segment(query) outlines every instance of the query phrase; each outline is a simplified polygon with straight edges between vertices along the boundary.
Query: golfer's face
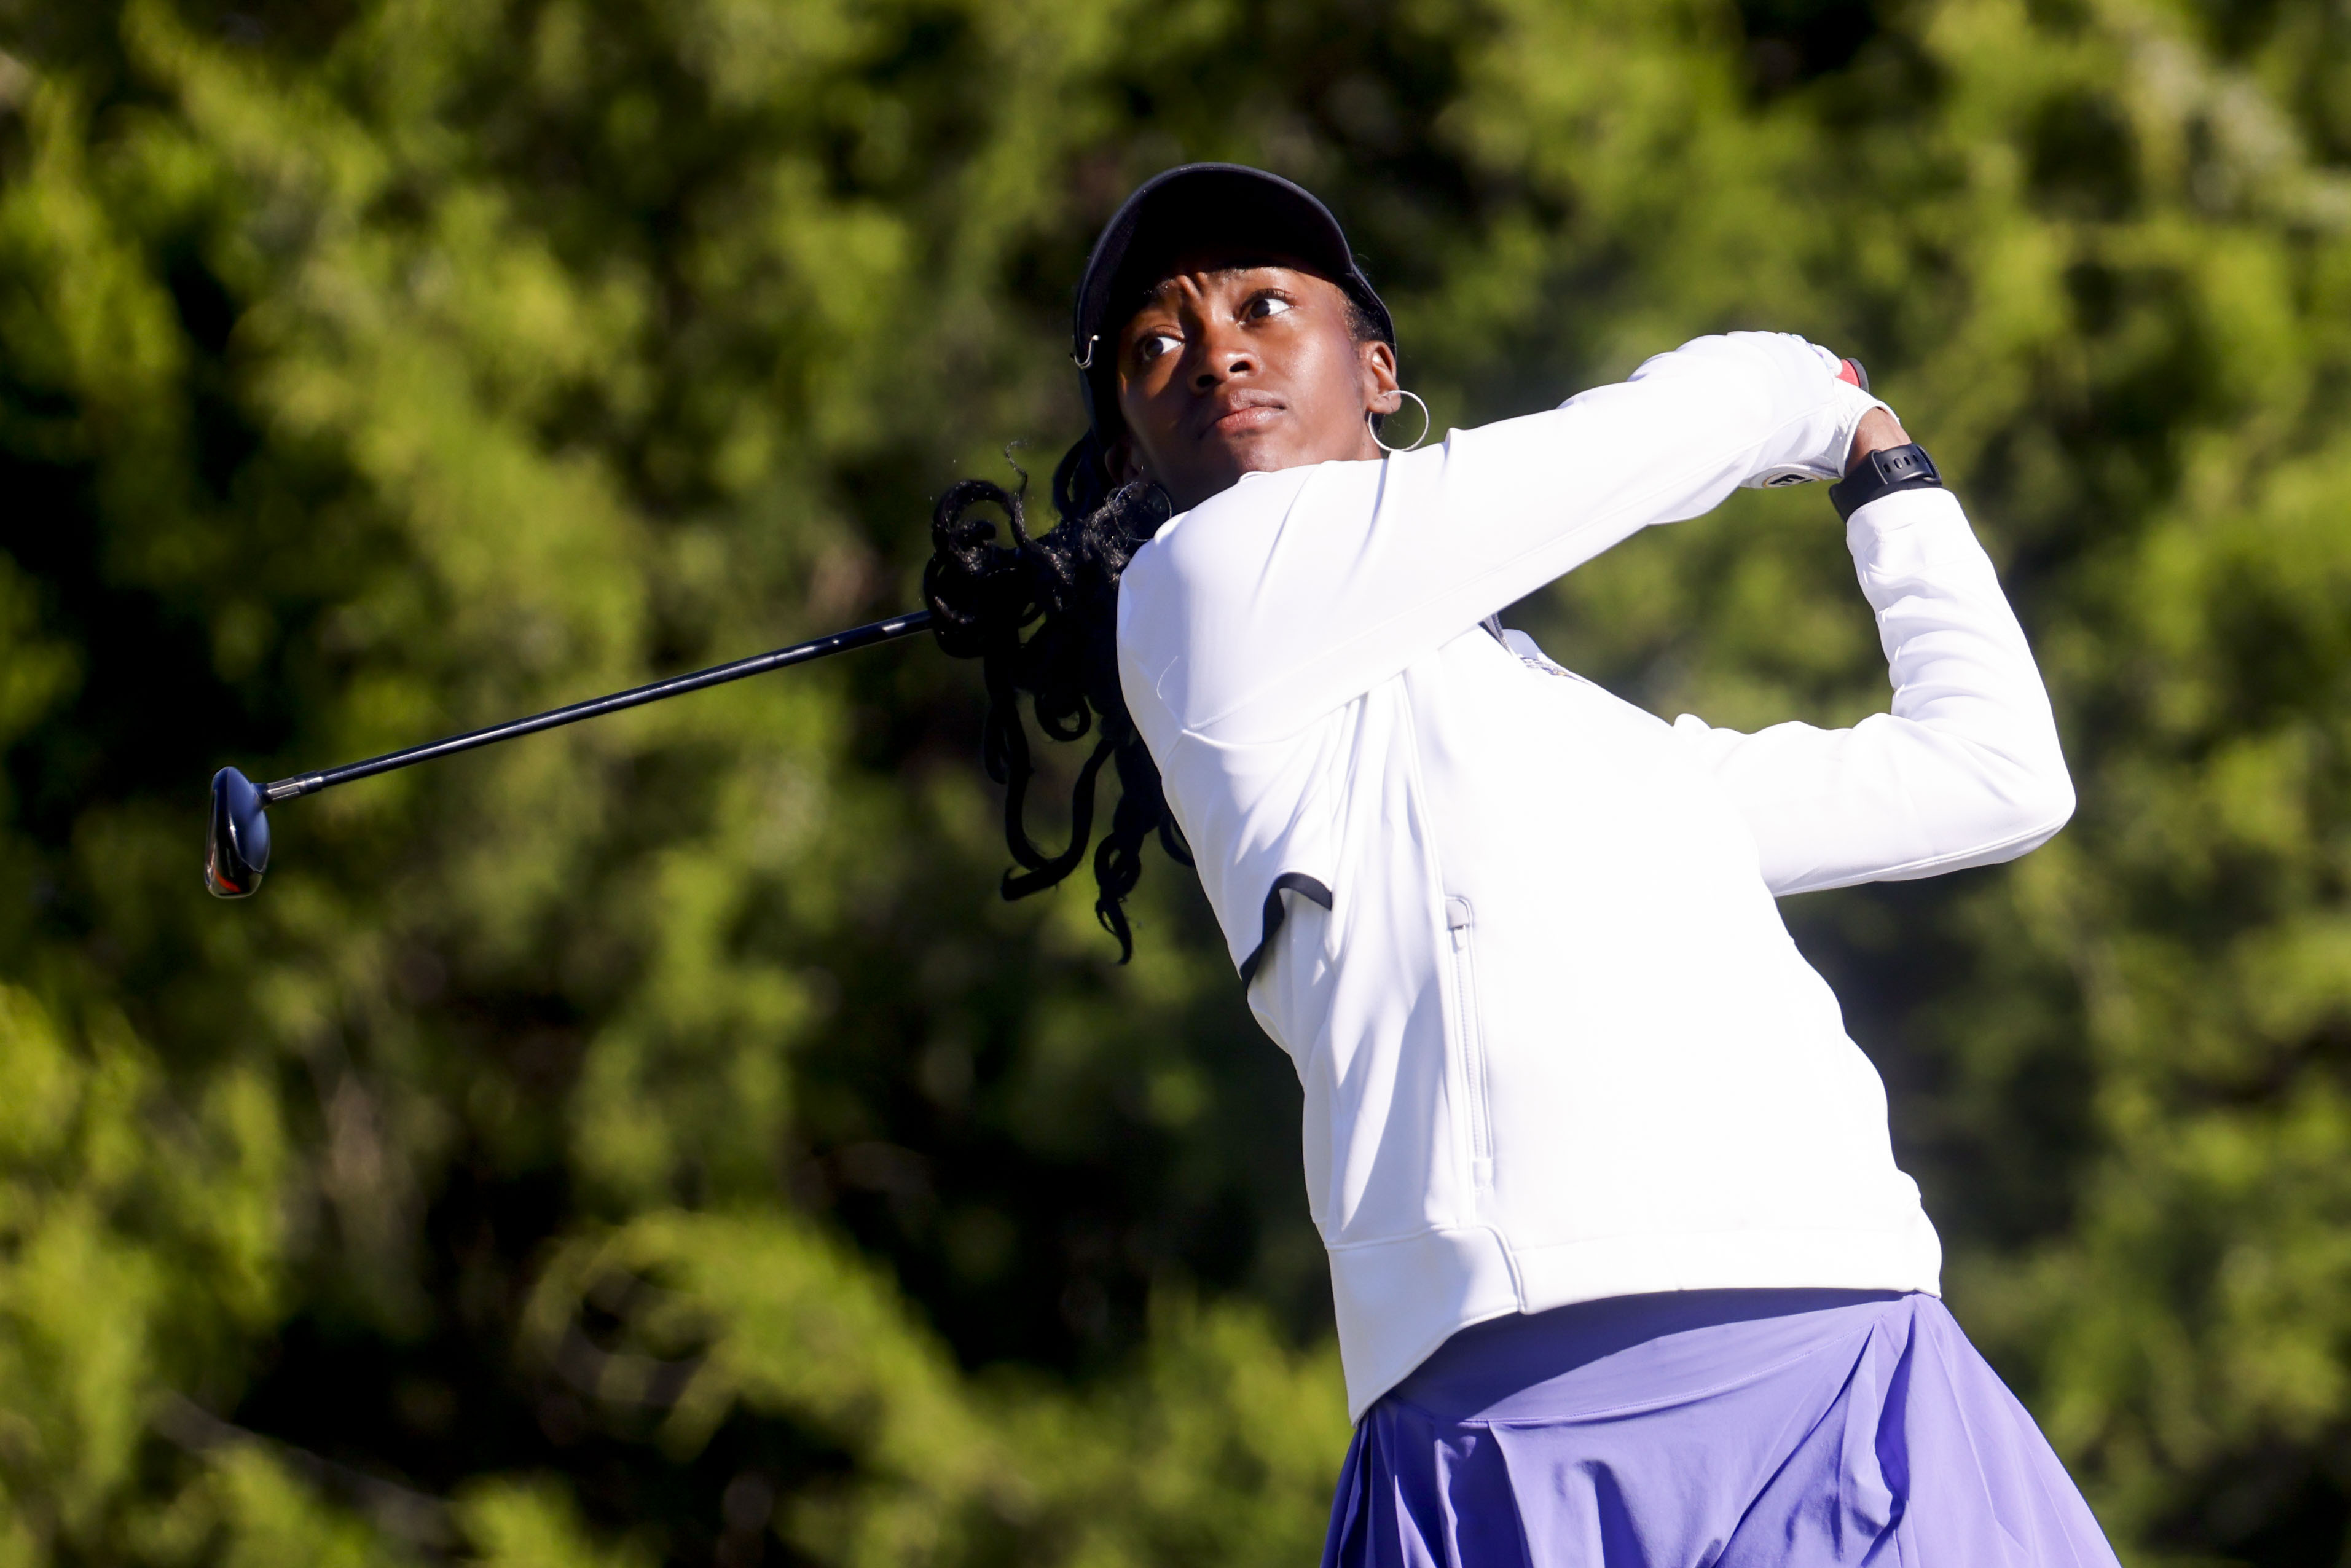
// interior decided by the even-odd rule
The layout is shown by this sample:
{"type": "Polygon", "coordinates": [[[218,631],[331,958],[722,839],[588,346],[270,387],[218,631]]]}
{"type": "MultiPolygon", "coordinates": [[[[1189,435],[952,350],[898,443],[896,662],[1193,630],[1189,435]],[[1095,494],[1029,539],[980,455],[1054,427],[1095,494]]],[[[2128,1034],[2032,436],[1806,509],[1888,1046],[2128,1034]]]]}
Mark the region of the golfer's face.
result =
{"type": "Polygon", "coordinates": [[[1313,274],[1280,265],[1236,264],[1214,255],[1183,258],[1123,329],[1118,349],[1119,401],[1134,464],[1165,487],[1178,509],[1187,509],[1254,471],[1270,471],[1330,460],[1378,457],[1365,417],[1374,409],[1387,413],[1395,402],[1393,350],[1382,343],[1356,343],[1350,330],[1347,298],[1337,286],[1313,274]]]}

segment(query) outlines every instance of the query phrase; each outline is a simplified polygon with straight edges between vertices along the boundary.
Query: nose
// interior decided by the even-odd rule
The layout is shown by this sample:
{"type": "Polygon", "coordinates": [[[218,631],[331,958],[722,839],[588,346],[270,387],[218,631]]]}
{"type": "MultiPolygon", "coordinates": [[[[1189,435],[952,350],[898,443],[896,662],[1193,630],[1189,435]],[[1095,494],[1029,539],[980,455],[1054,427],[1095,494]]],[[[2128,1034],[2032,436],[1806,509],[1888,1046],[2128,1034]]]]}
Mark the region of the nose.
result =
{"type": "Polygon", "coordinates": [[[1197,357],[1190,382],[1196,393],[1207,393],[1228,380],[1255,373],[1258,367],[1248,342],[1235,328],[1220,324],[1211,328],[1198,339],[1197,357]]]}

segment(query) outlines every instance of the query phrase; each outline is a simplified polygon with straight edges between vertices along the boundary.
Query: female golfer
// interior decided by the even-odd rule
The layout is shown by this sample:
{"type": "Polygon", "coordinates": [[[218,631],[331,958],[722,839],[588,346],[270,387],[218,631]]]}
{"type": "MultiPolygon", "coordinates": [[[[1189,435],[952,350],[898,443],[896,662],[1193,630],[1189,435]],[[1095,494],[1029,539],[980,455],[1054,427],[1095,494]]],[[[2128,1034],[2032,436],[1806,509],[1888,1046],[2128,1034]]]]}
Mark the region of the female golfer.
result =
{"type": "Polygon", "coordinates": [[[2004,862],[2051,837],[2074,804],[2049,706],[2025,640],[1957,502],[1853,365],[1795,337],[1702,338],[1555,409],[1400,451],[1379,438],[1403,402],[1392,324],[1327,209],[1299,187],[1252,169],[1197,164],[1144,184],[1102,233],[1080,286],[1074,350],[1092,427],[1055,476],[1061,526],[1031,539],[1011,495],[973,481],[942,500],[928,590],[950,650],[986,660],[990,768],[1008,782],[1013,896],[1058,882],[1085,853],[1095,775],[1115,762],[1123,798],[1095,860],[1102,919],[1128,945],[1122,909],[1149,835],[1196,862],[1256,1015],[1304,1084],[1304,1176],[1328,1251],[1354,1435],[1334,1506],[1326,1564],[1554,1565],[2113,1564],[2101,1532],[2047,1443],[1939,1304],[1938,1238],[1891,1153],[1883,1086],[1777,915],[1776,895],[2004,862]],[[1643,528],[1702,515],[1739,486],[1828,478],[1891,667],[1893,710],[1842,732],[1788,723],[1750,735],[1651,716],[1553,664],[1493,615],[1643,528]],[[1048,857],[1021,831],[1023,690],[1058,737],[1099,728],[1066,852],[1048,857]],[[997,548],[981,502],[1013,512],[1014,544],[997,548]]]}

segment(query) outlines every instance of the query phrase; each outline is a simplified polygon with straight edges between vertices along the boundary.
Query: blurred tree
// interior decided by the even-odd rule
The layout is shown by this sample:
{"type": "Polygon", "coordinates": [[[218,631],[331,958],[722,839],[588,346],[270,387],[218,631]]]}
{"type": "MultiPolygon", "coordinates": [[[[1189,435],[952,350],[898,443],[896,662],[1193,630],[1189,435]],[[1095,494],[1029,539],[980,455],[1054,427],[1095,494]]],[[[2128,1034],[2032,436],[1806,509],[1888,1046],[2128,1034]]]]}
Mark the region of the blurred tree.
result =
{"type": "MultiPolygon", "coordinates": [[[[2085,800],[2069,833],[2015,869],[1795,900],[1789,915],[1895,1087],[1897,1143],[1948,1238],[1958,1310],[2043,1417],[2135,1563],[2325,1561],[2351,1541],[2350,923],[2345,915],[2351,380],[2351,25],[2324,4],[1541,0],[364,0],[0,5],[0,1464],[9,1560],[1276,1563],[1312,1554],[1344,1437],[1320,1252],[1297,1191],[1294,1085],[1256,1033],[1189,878],[1162,863],[1145,878],[1139,957],[1121,970],[1076,894],[1003,907],[970,673],[914,647],[865,654],[353,788],[277,812],[281,865],[263,899],[223,907],[197,891],[194,819],[212,767],[285,773],[783,641],[912,602],[931,496],[1022,437],[1043,465],[1076,431],[1060,326],[1085,243],[1132,182],[1184,157],[1259,161],[1327,193],[1398,311],[1408,381],[1456,424],[1540,406],[1700,330],[1772,325],[1858,351],[1966,494],[2045,654],[2085,800]]],[[[1844,722],[1883,702],[1883,665],[1820,497],[1771,494],[1633,543],[1516,612],[1563,657],[1665,713],[1844,722]]]]}

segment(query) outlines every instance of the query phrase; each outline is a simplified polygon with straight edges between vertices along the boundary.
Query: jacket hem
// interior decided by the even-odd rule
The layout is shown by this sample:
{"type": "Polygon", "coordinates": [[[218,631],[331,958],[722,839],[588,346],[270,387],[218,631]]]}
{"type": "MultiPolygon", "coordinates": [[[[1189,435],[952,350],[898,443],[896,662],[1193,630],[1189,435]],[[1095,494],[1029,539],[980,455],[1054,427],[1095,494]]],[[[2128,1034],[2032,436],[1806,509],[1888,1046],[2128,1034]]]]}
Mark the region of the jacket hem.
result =
{"type": "Polygon", "coordinates": [[[1939,1296],[1940,1246],[1924,1212],[1893,1230],[1801,1229],[1628,1234],[1514,1249],[1490,1229],[1433,1230],[1393,1240],[1333,1246],[1330,1257],[1352,1422],[1459,1330],[1494,1318],[1625,1295],[1721,1289],[1838,1289],[1915,1291],[1939,1296]]]}
{"type": "Polygon", "coordinates": [[[1334,1245],[1330,1249],[1335,1315],[1349,1391],[1350,1420],[1358,1419],[1364,1408],[1462,1327],[1525,1310],[1509,1249],[1496,1231],[1484,1228],[1435,1228],[1391,1239],[1334,1245]],[[1358,1394],[1372,1380],[1378,1385],[1358,1394]]]}

